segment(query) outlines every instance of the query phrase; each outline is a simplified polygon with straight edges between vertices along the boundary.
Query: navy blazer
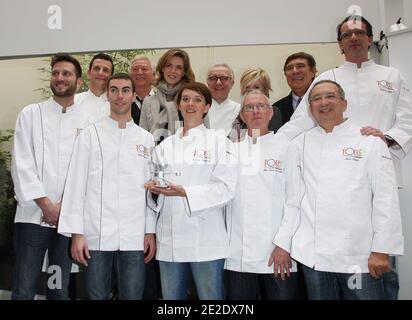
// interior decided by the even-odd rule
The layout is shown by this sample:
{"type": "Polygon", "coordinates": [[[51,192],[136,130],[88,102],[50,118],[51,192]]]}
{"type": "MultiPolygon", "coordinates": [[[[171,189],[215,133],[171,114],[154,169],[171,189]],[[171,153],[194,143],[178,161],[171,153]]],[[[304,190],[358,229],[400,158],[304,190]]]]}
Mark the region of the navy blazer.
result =
{"type": "Polygon", "coordinates": [[[289,121],[294,111],[293,106],[292,92],[290,92],[290,94],[274,103],[273,106],[274,106],[278,107],[282,115],[283,124],[289,121]]]}
{"type": "Polygon", "coordinates": [[[281,112],[277,106],[273,105],[272,104],[273,110],[273,116],[268,125],[268,129],[274,132],[275,134],[278,130],[284,123],[282,119],[282,115],[281,112]]]}

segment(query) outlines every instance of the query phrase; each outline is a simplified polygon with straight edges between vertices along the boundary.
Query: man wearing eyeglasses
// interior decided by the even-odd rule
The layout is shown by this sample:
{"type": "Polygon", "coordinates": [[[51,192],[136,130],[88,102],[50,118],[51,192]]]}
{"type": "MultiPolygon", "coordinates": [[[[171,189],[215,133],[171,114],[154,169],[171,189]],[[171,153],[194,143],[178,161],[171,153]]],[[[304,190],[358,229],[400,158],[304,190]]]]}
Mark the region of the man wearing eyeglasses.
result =
{"type": "MultiPolygon", "coordinates": [[[[345,63],[338,68],[326,71],[314,80],[312,86],[318,81],[327,79],[339,82],[346,92],[348,104],[345,114],[356,124],[361,126],[361,134],[378,136],[387,143],[395,164],[398,186],[402,186],[400,160],[405,157],[412,147],[412,100],[410,91],[398,69],[375,64],[368,56],[368,51],[373,41],[372,25],[363,17],[355,16],[348,16],[337,26],[337,37],[340,48],[345,57],[345,63]]],[[[310,129],[315,124],[308,110],[308,96],[307,93],[290,120],[278,132],[284,134],[290,139],[298,135],[301,131],[310,129]]],[[[395,260],[392,259],[393,270],[383,276],[388,299],[398,299],[399,283],[395,267],[395,260]]]]}
{"type": "Polygon", "coordinates": [[[223,130],[226,135],[228,134],[232,127],[232,123],[238,115],[240,110],[240,104],[229,99],[229,95],[234,83],[234,73],[230,66],[225,63],[219,63],[221,64],[216,64],[210,68],[207,74],[207,84],[212,96],[212,104],[207,115],[204,120],[206,127],[213,129],[218,129],[223,130]]]}
{"type": "MultiPolygon", "coordinates": [[[[225,276],[227,280],[227,292],[229,299],[233,300],[265,298],[269,299],[284,300],[296,299],[298,277],[295,272],[288,273],[289,277],[275,277],[273,266],[269,261],[274,246],[273,241],[274,235],[280,224],[283,212],[285,188],[284,183],[284,155],[287,148],[288,141],[274,134],[268,128],[268,124],[274,113],[266,95],[257,90],[251,90],[245,94],[242,100],[242,108],[240,112],[240,117],[247,127],[247,137],[235,145],[238,149],[240,168],[235,197],[231,206],[231,212],[228,216],[227,223],[230,239],[230,254],[225,263],[225,276]]],[[[296,271],[296,263],[293,261],[293,271],[296,271]]]]}
{"type": "Polygon", "coordinates": [[[312,300],[350,300],[365,299],[382,300],[387,298],[381,277],[391,269],[389,255],[403,255],[404,245],[395,172],[392,158],[387,146],[380,138],[361,134],[359,125],[344,116],[347,106],[344,89],[332,80],[323,80],[316,83],[309,93],[309,109],[314,120],[317,124],[314,128],[302,133],[291,142],[286,158],[286,198],[283,218],[274,240],[276,247],[272,255],[275,268],[283,276],[289,272],[291,257],[301,263],[307,287],[308,298],[312,300]]]}

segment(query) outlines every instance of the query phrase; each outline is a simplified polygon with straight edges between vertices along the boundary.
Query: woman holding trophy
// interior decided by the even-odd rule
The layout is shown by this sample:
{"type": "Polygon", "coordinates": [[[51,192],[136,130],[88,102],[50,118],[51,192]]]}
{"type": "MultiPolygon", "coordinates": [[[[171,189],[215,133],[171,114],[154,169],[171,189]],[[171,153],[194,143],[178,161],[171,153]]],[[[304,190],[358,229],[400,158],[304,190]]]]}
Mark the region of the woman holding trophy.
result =
{"type": "Polygon", "coordinates": [[[148,194],[149,206],[159,213],[156,229],[157,253],[156,257],[159,262],[163,299],[186,299],[189,270],[191,270],[199,299],[223,299],[223,270],[224,260],[228,255],[228,239],[225,221],[225,207],[234,196],[237,177],[236,156],[232,144],[225,136],[206,128],[202,122],[210,107],[212,98],[208,88],[203,83],[191,82],[184,85],[177,94],[177,104],[185,123],[174,135],[167,138],[154,149],[152,160],[155,170],[154,178],[144,185],[149,190],[148,194]],[[153,194],[158,195],[155,202],[153,194]]]}

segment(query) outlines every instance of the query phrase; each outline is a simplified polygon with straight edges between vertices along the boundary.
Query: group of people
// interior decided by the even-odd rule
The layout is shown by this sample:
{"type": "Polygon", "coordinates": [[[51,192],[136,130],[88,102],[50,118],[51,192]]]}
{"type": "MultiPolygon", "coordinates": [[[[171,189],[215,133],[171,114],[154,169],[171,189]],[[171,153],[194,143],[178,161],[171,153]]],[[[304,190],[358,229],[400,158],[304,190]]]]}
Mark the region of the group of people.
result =
{"type": "Polygon", "coordinates": [[[292,93],[271,105],[269,101],[270,78],[262,68],[248,68],[241,77],[241,102],[237,103],[228,98],[235,80],[233,71],[227,63],[216,64],[208,70],[206,84],[195,81],[188,54],[182,49],[170,49],[160,59],[155,69],[148,57],[136,56],[131,63],[130,73],[114,73],[113,60],[103,52],[94,56],[87,71],[90,83],[88,92],[76,94],[82,71],[78,60],[67,54],[56,54],[51,61],[51,88],[54,95],[47,101],[25,107],[18,116],[13,147],[12,172],[17,202],[14,239],[15,255],[12,299],[33,299],[46,252],[50,266],[58,266],[60,286],[48,286],[46,299],[67,299],[70,272],[73,261],[82,266],[88,299],[109,299],[114,268],[119,299],[187,299],[188,292],[195,290],[198,299],[397,299],[399,287],[394,257],[403,254],[404,246],[398,196],[400,161],[412,147],[412,101],[410,93],[398,69],[376,65],[368,56],[373,34],[371,24],[363,17],[349,16],[337,26],[337,39],[345,59],[344,65],[316,76],[316,61],[309,53],[299,52],[288,56],[283,70],[292,93]]]}

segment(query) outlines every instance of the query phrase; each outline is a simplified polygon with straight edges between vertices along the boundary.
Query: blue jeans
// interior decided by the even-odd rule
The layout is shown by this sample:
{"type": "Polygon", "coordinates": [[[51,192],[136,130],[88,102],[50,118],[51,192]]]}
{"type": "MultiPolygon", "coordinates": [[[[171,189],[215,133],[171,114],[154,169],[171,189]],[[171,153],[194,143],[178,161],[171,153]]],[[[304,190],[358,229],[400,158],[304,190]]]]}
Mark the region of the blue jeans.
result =
{"type": "Polygon", "coordinates": [[[108,300],[110,296],[112,268],[114,263],[116,275],[118,292],[120,300],[141,300],[143,297],[145,278],[145,268],[143,251],[98,251],[90,250],[89,252],[91,257],[88,261],[88,265],[85,269],[85,285],[88,298],[92,300],[108,300]]]}
{"type": "Polygon", "coordinates": [[[49,270],[53,271],[48,277],[46,295],[46,299],[51,300],[68,300],[68,287],[72,262],[69,251],[70,239],[57,233],[55,228],[51,228],[29,223],[15,223],[14,232],[14,247],[15,255],[12,300],[33,300],[36,293],[37,285],[41,272],[46,250],[48,250],[49,264],[49,270]]]}
{"type": "Polygon", "coordinates": [[[382,274],[383,283],[385,294],[387,300],[398,300],[399,288],[399,279],[398,274],[396,268],[396,257],[394,256],[390,256],[391,267],[392,267],[391,271],[382,274]]]}
{"type": "Polygon", "coordinates": [[[297,299],[297,294],[298,276],[296,272],[290,273],[292,274],[283,281],[278,275],[277,279],[273,274],[262,274],[241,272],[237,272],[229,270],[225,270],[225,277],[227,277],[228,287],[227,295],[230,300],[255,300],[258,298],[264,298],[270,300],[293,300],[297,299]]]}
{"type": "Polygon", "coordinates": [[[168,300],[183,300],[187,299],[188,281],[189,270],[191,270],[198,296],[200,300],[222,300],[224,296],[223,281],[223,273],[224,259],[218,259],[218,260],[199,262],[169,262],[159,261],[162,291],[163,299],[168,300]]]}
{"type": "Polygon", "coordinates": [[[382,277],[378,279],[374,279],[369,273],[350,274],[346,273],[340,273],[317,271],[302,265],[302,269],[304,274],[307,290],[309,300],[385,300],[385,294],[382,277]]]}

